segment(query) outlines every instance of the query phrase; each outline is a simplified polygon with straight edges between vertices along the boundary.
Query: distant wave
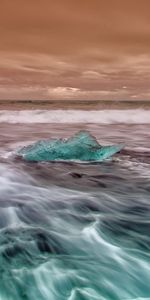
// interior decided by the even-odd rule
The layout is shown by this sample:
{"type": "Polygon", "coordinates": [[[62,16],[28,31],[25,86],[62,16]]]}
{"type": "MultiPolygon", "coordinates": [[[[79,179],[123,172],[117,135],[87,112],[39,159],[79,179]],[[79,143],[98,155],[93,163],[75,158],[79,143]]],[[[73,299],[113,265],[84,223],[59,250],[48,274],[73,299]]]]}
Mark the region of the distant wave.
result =
{"type": "Polygon", "coordinates": [[[76,110],[30,110],[14,111],[10,110],[10,111],[6,110],[0,111],[0,124],[2,122],[15,124],[20,123],[29,123],[27,124],[34,123],[88,123],[111,124],[150,124],[150,110],[134,109],[136,110],[100,110],[98,111],[94,110],[90,111],[76,110]]]}

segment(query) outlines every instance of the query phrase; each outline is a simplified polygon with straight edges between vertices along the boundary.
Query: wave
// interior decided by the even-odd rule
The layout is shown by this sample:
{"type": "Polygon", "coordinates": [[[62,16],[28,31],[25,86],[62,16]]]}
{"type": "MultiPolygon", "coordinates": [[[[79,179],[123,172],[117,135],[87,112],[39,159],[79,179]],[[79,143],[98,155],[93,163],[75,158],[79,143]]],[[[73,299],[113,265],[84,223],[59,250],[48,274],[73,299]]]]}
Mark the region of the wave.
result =
{"type": "Polygon", "coordinates": [[[141,109],[133,110],[101,110],[97,111],[93,110],[92,111],[74,110],[26,110],[18,111],[6,110],[0,111],[0,123],[12,123],[10,124],[25,123],[29,124],[36,123],[83,123],[81,124],[87,123],[110,124],[150,124],[150,111],[141,109]]]}
{"type": "MultiPolygon", "coordinates": [[[[139,188],[139,183],[132,181],[131,189],[131,179],[127,175],[125,180],[115,180],[109,189],[100,189],[96,192],[81,191],[59,187],[53,184],[43,185],[41,178],[37,180],[19,167],[5,164],[0,166],[0,267],[1,271],[0,292],[0,299],[25,300],[41,300],[54,299],[68,300],[83,299],[87,300],[132,299],[149,299],[150,292],[149,279],[150,264],[149,259],[150,244],[149,227],[149,215],[150,211],[149,194],[147,190],[139,188]],[[113,189],[116,183],[118,189],[113,189]]],[[[110,181],[110,173],[108,176],[110,181]]]]}

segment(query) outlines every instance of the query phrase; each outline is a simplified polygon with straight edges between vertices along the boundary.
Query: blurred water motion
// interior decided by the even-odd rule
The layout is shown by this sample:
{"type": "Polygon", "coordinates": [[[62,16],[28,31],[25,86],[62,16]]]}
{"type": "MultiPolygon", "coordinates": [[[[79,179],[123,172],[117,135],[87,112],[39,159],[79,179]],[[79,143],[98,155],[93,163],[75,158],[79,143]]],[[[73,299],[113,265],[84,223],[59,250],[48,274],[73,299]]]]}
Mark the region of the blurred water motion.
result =
{"type": "Polygon", "coordinates": [[[0,299],[5,300],[38,299],[42,300],[57,299],[65,300],[134,299],[150,299],[150,237],[149,233],[150,225],[150,155],[149,146],[150,130],[149,125],[140,125],[116,124],[112,125],[90,124],[82,124],[77,123],[73,125],[47,124],[15,124],[1,123],[1,131],[0,140],[1,144],[0,171],[0,299]],[[89,129],[96,136],[100,143],[106,143],[126,142],[126,149],[114,159],[99,164],[55,163],[26,163],[14,158],[13,151],[18,148],[33,141],[45,138],[70,136],[79,129],[89,129]]]}

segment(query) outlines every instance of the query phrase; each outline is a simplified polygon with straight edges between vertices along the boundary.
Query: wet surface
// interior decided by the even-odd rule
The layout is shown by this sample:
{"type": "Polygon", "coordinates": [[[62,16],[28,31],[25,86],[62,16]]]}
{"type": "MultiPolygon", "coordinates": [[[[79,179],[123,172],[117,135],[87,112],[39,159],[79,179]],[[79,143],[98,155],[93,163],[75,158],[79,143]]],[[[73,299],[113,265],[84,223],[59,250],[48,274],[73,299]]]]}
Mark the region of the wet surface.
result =
{"type": "Polygon", "coordinates": [[[38,299],[42,300],[55,299],[69,300],[122,299],[145,299],[150,297],[149,281],[150,277],[150,265],[149,261],[150,245],[149,229],[150,225],[150,153],[149,149],[150,143],[150,125],[105,125],[90,124],[86,125],[76,124],[6,124],[1,123],[0,146],[0,269],[1,273],[0,288],[0,295],[1,299],[23,300],[38,299]],[[111,159],[101,163],[54,162],[28,163],[15,157],[16,149],[40,139],[67,137],[80,130],[89,130],[98,140],[102,144],[109,144],[122,142],[126,144],[125,149],[111,159]]]}

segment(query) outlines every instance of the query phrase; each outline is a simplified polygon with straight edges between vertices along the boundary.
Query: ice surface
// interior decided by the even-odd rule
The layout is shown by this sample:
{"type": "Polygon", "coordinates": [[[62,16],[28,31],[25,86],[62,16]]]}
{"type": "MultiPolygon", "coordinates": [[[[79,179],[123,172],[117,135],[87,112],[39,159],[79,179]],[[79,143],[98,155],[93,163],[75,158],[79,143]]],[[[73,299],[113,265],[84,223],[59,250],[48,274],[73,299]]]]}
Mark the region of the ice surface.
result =
{"type": "Polygon", "coordinates": [[[114,154],[118,152],[123,148],[123,144],[119,144],[108,146],[102,146],[97,142],[96,138],[92,136],[89,132],[85,131],[80,131],[73,136],[67,139],[59,139],[41,140],[33,144],[23,148],[16,153],[21,156],[28,161],[52,161],[65,160],[70,161],[74,160],[85,161],[102,161],[110,157],[114,154]]]}

